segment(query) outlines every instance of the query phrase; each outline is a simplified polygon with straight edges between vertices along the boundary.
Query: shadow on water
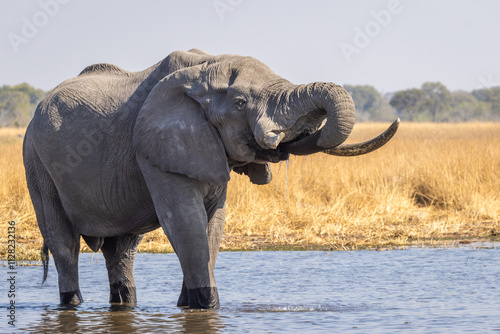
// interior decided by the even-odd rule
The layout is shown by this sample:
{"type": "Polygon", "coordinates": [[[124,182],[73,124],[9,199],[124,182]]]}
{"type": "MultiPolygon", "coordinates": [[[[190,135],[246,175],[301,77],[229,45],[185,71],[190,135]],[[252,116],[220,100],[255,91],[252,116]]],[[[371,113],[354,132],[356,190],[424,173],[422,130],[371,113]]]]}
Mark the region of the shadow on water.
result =
{"type": "Polygon", "coordinates": [[[20,332],[41,333],[51,332],[56,333],[146,333],[165,332],[188,333],[219,333],[225,328],[224,319],[217,311],[191,310],[156,310],[146,309],[139,307],[116,305],[112,305],[106,308],[64,307],[52,308],[45,308],[40,314],[40,321],[32,322],[26,327],[20,328],[20,332]]]}

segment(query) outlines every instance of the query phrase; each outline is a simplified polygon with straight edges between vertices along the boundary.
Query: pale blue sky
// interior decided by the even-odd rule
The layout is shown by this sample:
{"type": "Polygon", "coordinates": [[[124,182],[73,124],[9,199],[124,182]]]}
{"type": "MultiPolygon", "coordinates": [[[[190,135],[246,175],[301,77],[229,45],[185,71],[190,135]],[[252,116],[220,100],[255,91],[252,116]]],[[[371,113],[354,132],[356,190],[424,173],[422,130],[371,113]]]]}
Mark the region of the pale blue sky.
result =
{"type": "Polygon", "coordinates": [[[143,70],[167,56],[171,51],[199,48],[213,54],[233,53],[252,56],[264,62],[277,73],[295,83],[326,81],[342,84],[370,84],[385,93],[419,86],[426,81],[440,81],[452,90],[470,90],[484,86],[500,85],[500,1],[432,0],[331,1],[261,0],[199,0],[195,1],[167,0],[136,1],[126,0],[105,1],[101,0],[37,0],[33,1],[1,0],[0,7],[0,85],[27,82],[46,91],[68,78],[75,76],[87,65],[99,62],[110,62],[130,71],[143,70]]]}

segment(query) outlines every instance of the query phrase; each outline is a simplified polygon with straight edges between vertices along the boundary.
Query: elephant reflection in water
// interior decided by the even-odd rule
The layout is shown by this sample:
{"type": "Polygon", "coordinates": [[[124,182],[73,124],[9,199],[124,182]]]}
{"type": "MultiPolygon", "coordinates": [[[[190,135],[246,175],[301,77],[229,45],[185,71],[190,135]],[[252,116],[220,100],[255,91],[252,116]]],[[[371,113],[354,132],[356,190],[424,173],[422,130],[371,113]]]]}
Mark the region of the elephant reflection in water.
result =
{"type": "Polygon", "coordinates": [[[174,52],[155,65],[143,71],[131,73],[111,64],[98,64],[87,67],[79,75],[60,84],[39,105],[25,135],[23,154],[28,187],[44,242],[43,259],[46,264],[50,249],[57,269],[61,305],[77,304],[83,301],[80,291],[77,267],[81,235],[93,252],[101,249],[106,260],[110,289],[110,301],[114,303],[136,303],[136,291],[133,274],[133,261],[143,234],[161,227],[171,243],[179,259],[183,274],[183,283],[177,305],[191,308],[218,308],[219,300],[214,275],[214,268],[224,227],[226,192],[231,170],[248,176],[251,182],[262,185],[272,181],[270,164],[288,159],[290,154],[307,155],[321,152],[344,156],[366,154],[384,145],[396,132],[398,120],[380,136],[361,144],[343,144],[354,126],[355,110],[353,100],[345,89],[332,83],[293,84],[277,75],[261,62],[253,58],[234,55],[211,55],[199,50],[174,52]]]}
{"type": "Polygon", "coordinates": [[[41,321],[37,321],[27,325],[30,327],[25,329],[21,328],[21,331],[37,332],[41,333],[50,332],[72,333],[91,332],[120,332],[118,333],[155,332],[216,333],[223,330],[225,326],[224,322],[217,312],[182,312],[171,314],[164,314],[158,315],[157,312],[148,313],[140,312],[135,307],[130,304],[113,304],[107,309],[85,311],[77,308],[73,305],[67,305],[63,308],[47,310],[41,314],[41,321]]]}

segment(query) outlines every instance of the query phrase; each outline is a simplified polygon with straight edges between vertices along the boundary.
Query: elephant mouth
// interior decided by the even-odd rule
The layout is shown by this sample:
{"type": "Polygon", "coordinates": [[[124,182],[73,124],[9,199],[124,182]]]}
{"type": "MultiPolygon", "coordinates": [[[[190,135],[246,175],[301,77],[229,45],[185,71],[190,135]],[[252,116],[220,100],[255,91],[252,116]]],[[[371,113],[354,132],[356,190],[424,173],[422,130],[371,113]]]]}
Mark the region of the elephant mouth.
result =
{"type": "Polygon", "coordinates": [[[275,163],[289,159],[290,153],[286,152],[279,147],[276,149],[264,149],[258,145],[256,141],[252,141],[248,146],[255,152],[255,157],[256,161],[268,162],[275,163]]]}
{"type": "Polygon", "coordinates": [[[255,152],[255,157],[257,161],[259,161],[275,163],[289,159],[290,153],[286,151],[287,145],[297,142],[315,133],[321,126],[321,124],[316,127],[304,130],[297,135],[292,136],[295,138],[285,141],[289,137],[293,137],[289,134],[295,131],[273,131],[278,134],[284,133],[284,140],[274,149],[267,149],[263,148],[259,145],[255,139],[249,140],[248,146],[251,150],[255,152]]]}
{"type": "Polygon", "coordinates": [[[300,141],[315,134],[319,134],[319,131],[325,126],[327,119],[327,114],[325,110],[321,109],[317,109],[309,113],[298,118],[291,126],[280,129],[275,129],[267,132],[262,141],[261,146],[268,149],[277,149],[282,151],[286,151],[286,147],[292,144],[300,141]]]}

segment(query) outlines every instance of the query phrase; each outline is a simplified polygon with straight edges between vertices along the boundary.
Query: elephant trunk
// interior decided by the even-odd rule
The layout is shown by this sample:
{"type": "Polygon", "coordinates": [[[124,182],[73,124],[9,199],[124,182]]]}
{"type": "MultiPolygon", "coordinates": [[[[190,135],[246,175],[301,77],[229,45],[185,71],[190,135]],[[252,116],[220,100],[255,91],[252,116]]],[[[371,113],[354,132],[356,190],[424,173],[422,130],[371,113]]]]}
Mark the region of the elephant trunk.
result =
{"type": "Polygon", "coordinates": [[[307,155],[316,153],[335,148],[346,140],[351,132],[355,119],[355,107],[351,95],[343,88],[332,83],[312,83],[312,84],[297,86],[290,92],[287,100],[290,107],[289,114],[293,115],[297,119],[296,124],[293,128],[302,127],[301,123],[312,124],[293,138],[284,138],[283,142],[279,145],[281,150],[285,152],[297,155],[307,155]],[[324,121],[326,116],[326,124],[324,121]],[[323,127],[320,126],[324,123],[323,127]]]}

